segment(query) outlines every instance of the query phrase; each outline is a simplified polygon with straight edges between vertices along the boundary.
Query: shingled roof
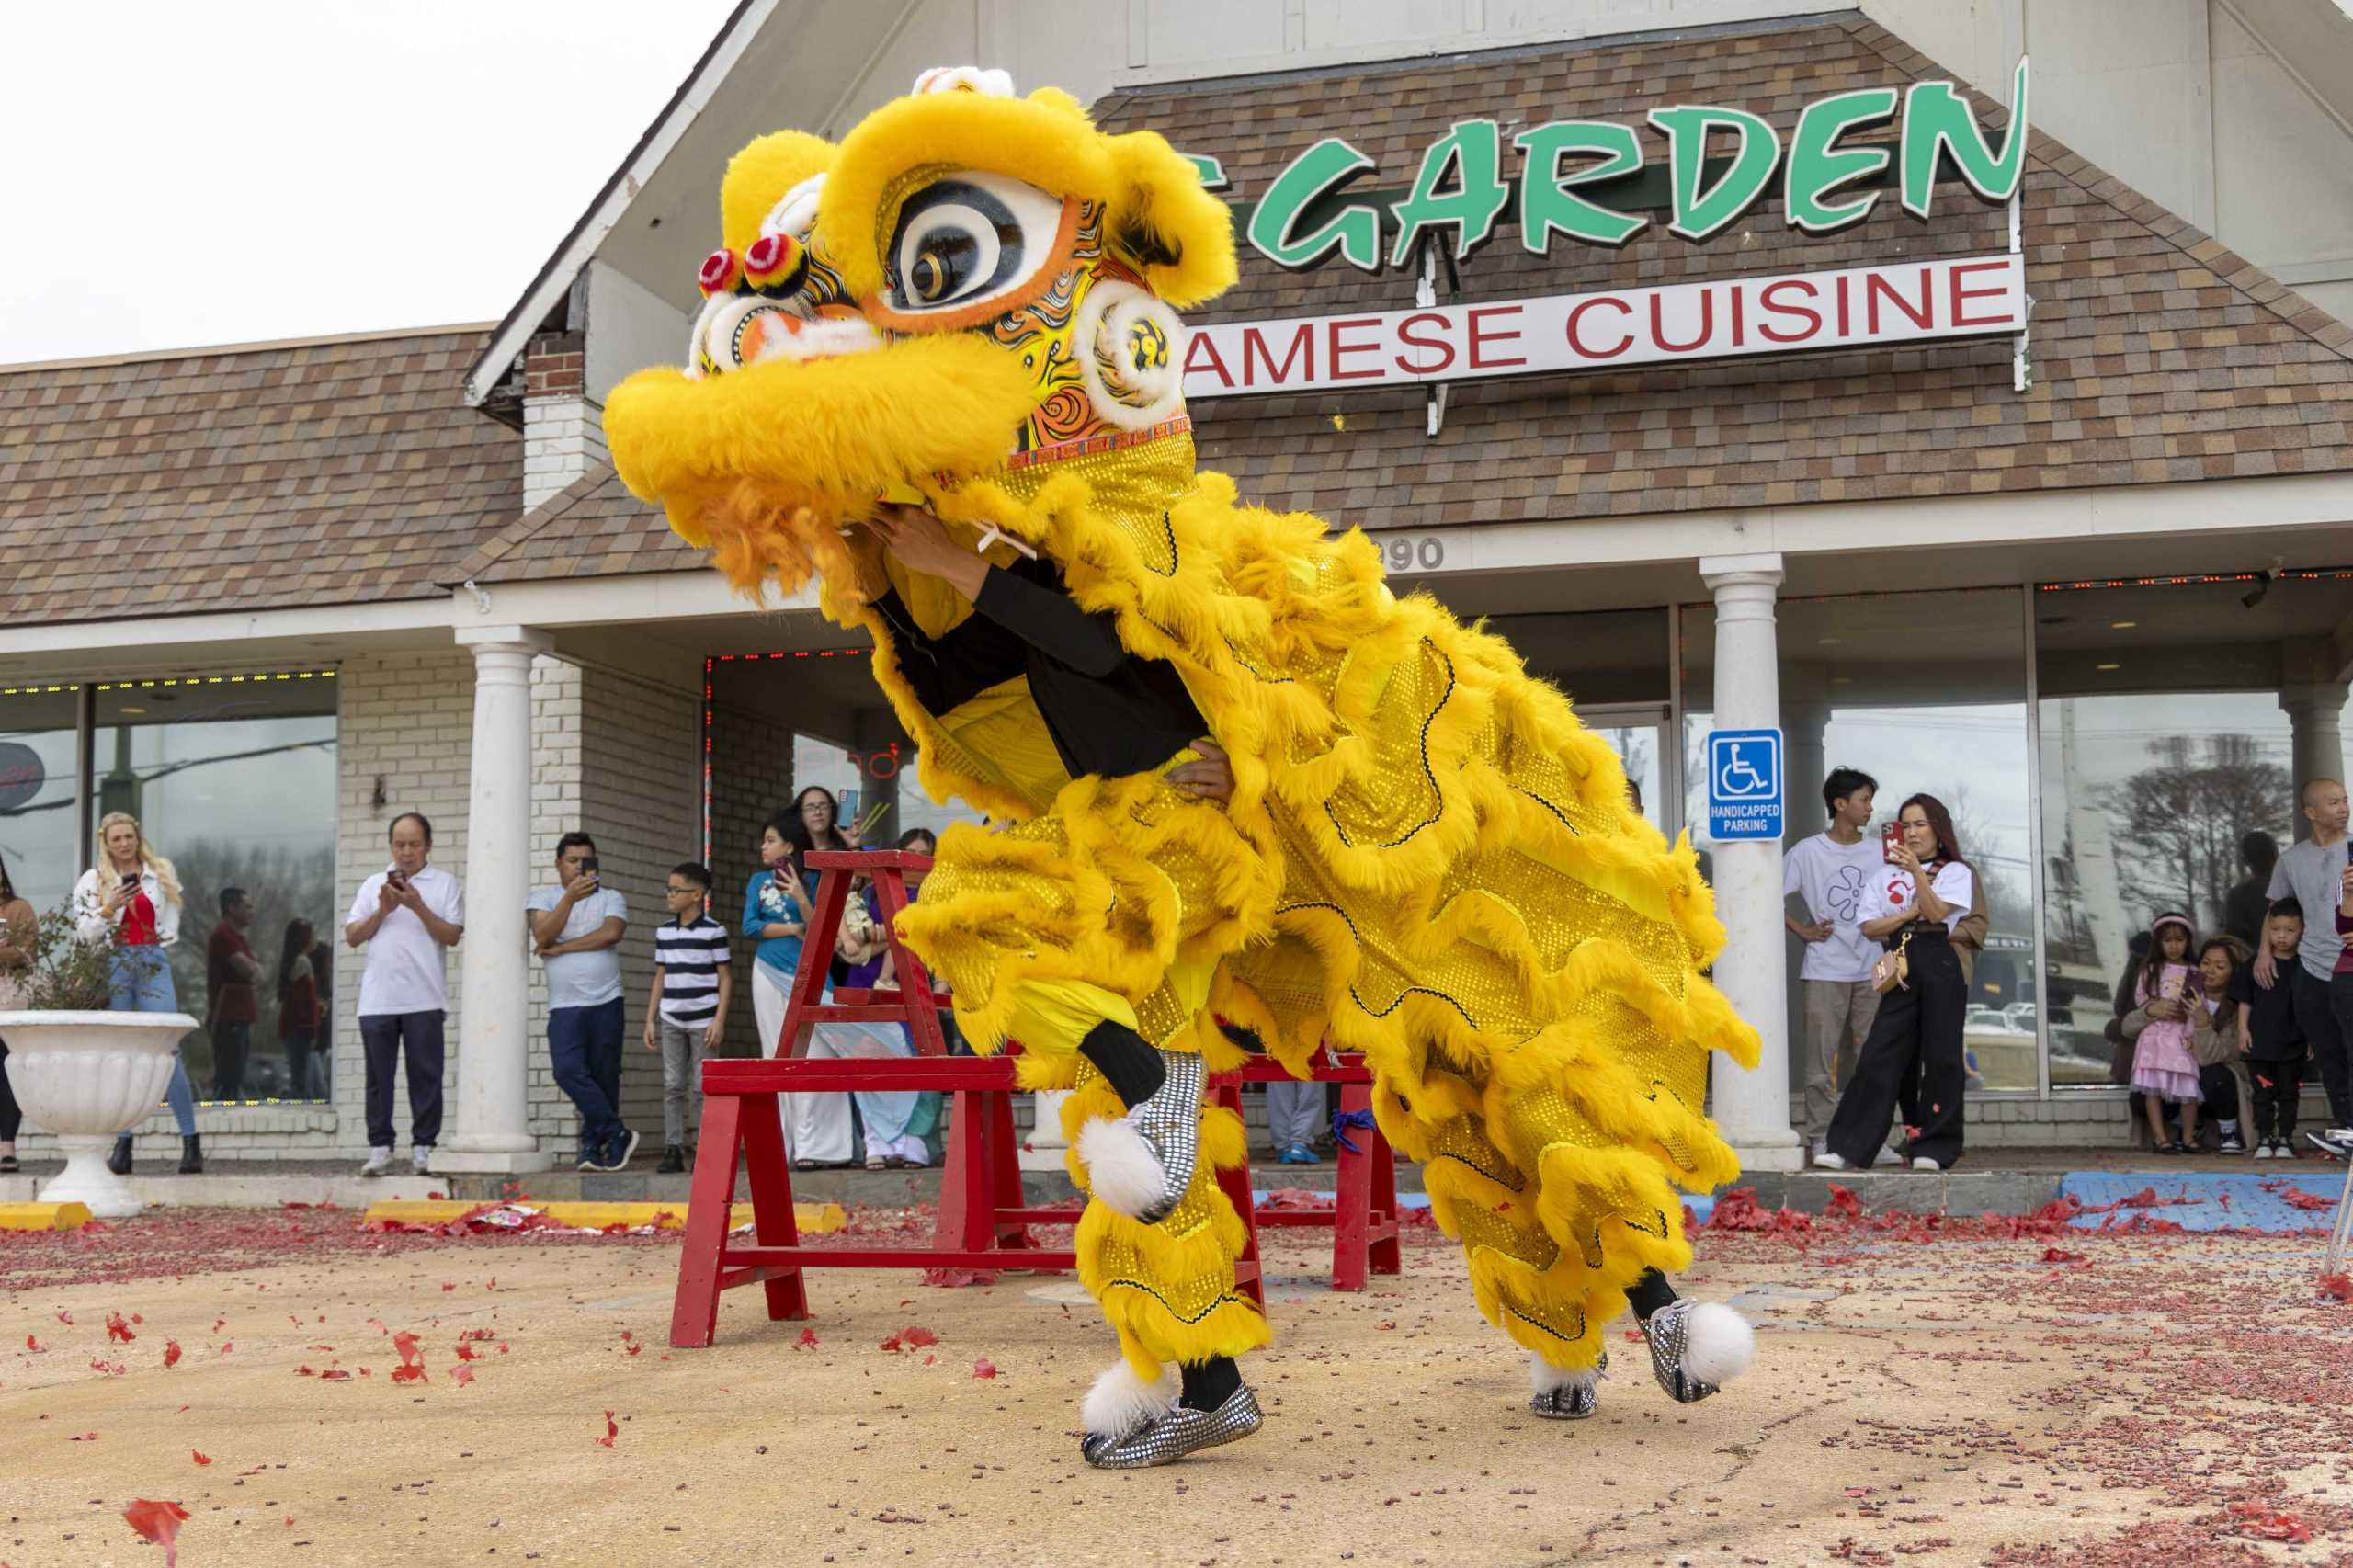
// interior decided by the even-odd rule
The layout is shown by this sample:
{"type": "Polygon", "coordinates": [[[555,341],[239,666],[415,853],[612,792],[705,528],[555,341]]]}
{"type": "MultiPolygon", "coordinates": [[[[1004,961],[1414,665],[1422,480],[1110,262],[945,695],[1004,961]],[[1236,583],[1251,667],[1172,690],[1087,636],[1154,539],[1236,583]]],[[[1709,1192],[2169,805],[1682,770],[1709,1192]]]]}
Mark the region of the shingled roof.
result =
{"type": "Polygon", "coordinates": [[[460,382],[484,341],[485,328],[468,326],[0,369],[0,602],[11,625],[438,597],[447,568],[521,506],[521,444],[513,433],[464,405],[460,382]]]}
{"type": "MultiPolygon", "coordinates": [[[[2031,139],[2022,204],[2032,313],[2033,390],[2013,392],[2009,343],[1995,340],[1455,385],[1441,434],[1427,436],[1420,387],[1194,402],[1202,464],[1233,473],[1246,497],[1377,528],[2226,478],[2353,468],[2353,333],[2265,273],[2044,135],[2031,139]]],[[[1465,113],[1495,116],[1511,131],[1557,119],[1640,119],[1652,106],[1710,102],[1750,108],[1788,136],[1804,104],[1848,89],[1952,74],[1858,15],[1651,40],[1621,40],[1122,91],[1096,106],[1106,129],[1157,129],[1186,152],[1218,156],[1241,197],[1255,199],[1286,161],[1324,135],[1341,135],[1379,163],[1372,185],[1404,187],[1426,147],[1465,113]]],[[[1477,301],[2006,250],[2006,213],[1948,185],[1925,222],[1886,199],[1866,222],[1824,237],[1786,226],[1774,198],[1703,245],[1652,224],[1617,252],[1557,243],[1548,257],[1527,255],[1509,230],[1460,265],[1462,299],[1477,301]]],[[[511,529],[476,562],[487,579],[663,570],[694,559],[607,471],[591,476],[511,529]]],[[[1244,248],[1242,282],[1197,318],[1204,322],[1344,313],[1411,305],[1414,278],[1397,270],[1372,277],[1336,262],[1294,274],[1244,248]]],[[[2006,112],[1972,94],[1981,121],[1999,128],[2006,112]]]]}

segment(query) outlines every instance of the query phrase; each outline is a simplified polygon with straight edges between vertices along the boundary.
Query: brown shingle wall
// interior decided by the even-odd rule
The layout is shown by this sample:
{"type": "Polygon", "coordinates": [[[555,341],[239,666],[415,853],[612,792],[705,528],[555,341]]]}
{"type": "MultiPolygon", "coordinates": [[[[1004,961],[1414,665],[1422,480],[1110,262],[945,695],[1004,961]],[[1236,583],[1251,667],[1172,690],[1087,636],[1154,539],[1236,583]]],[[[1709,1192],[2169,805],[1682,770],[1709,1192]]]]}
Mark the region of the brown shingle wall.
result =
{"type": "Polygon", "coordinates": [[[472,331],[235,350],[110,364],[0,369],[0,599],[14,624],[365,602],[434,596],[441,572],[520,506],[520,444],[514,433],[462,404],[459,387],[483,340],[472,331]]]}

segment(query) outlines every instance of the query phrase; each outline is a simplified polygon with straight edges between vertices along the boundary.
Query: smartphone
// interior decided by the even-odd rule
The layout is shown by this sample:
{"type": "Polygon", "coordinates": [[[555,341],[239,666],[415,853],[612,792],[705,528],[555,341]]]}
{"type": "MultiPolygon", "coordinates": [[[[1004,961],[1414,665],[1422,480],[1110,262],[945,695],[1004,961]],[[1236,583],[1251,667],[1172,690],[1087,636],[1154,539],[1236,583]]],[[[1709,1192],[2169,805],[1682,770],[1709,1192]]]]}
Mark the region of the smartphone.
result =
{"type": "Polygon", "coordinates": [[[121,886],[127,889],[135,889],[140,885],[141,878],[138,873],[126,873],[121,875],[120,880],[121,886]]]}
{"type": "Polygon", "coordinates": [[[596,876],[599,874],[599,860],[596,856],[583,857],[580,866],[581,874],[587,876],[596,876]]]}
{"type": "Polygon", "coordinates": [[[1892,821],[1883,824],[1881,828],[1882,850],[1883,860],[1887,863],[1895,863],[1898,850],[1903,846],[1903,829],[1900,822],[1892,821]]]}
{"type": "Polygon", "coordinates": [[[408,880],[404,874],[396,869],[386,872],[386,882],[396,890],[405,890],[408,885],[408,880]]]}

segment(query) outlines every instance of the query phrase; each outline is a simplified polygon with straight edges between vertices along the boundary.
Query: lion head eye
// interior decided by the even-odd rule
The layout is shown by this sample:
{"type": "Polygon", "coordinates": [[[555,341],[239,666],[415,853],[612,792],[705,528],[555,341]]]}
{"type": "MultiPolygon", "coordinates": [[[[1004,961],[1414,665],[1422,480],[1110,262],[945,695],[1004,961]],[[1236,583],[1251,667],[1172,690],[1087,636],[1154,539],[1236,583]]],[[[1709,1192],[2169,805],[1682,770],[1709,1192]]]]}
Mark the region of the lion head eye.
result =
{"type": "Polygon", "coordinates": [[[1061,223],[1062,201],[1034,187],[1001,176],[968,172],[939,179],[909,197],[902,207],[889,249],[888,302],[898,312],[914,314],[986,302],[1017,290],[1051,254],[1061,223]]]}

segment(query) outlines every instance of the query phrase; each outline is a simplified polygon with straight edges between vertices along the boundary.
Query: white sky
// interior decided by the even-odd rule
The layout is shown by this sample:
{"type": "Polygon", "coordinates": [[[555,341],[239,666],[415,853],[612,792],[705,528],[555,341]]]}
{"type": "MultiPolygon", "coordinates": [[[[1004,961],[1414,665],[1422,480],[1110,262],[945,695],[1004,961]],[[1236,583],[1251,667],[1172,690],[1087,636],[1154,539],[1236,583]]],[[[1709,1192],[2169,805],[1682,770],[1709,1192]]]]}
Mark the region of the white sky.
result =
{"type": "Polygon", "coordinates": [[[730,0],[241,0],[229,4],[119,0],[108,5],[10,6],[0,43],[0,146],[7,150],[0,232],[0,363],[495,319],[506,312],[671,95],[732,9],[730,0]]]}

